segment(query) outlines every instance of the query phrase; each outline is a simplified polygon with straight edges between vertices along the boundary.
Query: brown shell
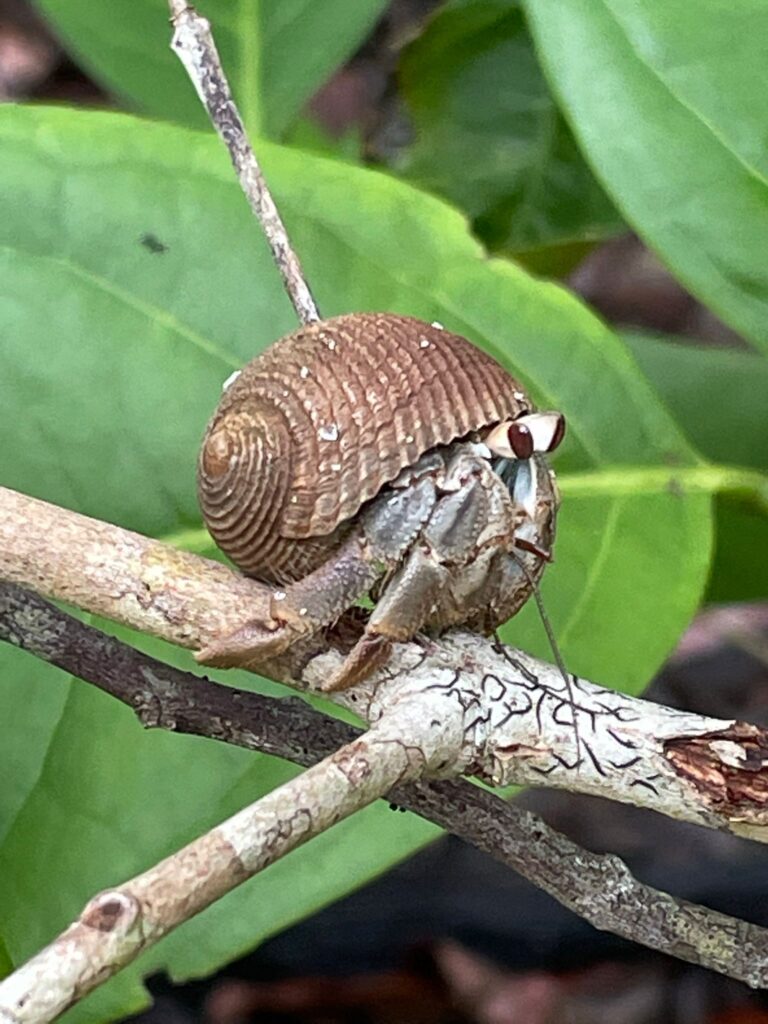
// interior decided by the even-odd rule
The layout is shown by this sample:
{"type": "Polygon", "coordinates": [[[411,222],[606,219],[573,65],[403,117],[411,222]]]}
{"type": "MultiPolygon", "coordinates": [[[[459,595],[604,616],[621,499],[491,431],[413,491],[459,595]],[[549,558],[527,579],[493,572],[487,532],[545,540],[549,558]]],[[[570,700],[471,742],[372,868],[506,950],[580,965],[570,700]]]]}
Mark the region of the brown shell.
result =
{"type": "Polygon", "coordinates": [[[308,325],[277,341],[249,364],[225,392],[207,430],[199,460],[198,485],[203,514],[218,545],[247,573],[267,579],[298,579],[324,560],[360,507],[426,451],[533,408],[518,384],[496,361],[462,337],[416,319],[399,315],[354,313],[308,325]]]}

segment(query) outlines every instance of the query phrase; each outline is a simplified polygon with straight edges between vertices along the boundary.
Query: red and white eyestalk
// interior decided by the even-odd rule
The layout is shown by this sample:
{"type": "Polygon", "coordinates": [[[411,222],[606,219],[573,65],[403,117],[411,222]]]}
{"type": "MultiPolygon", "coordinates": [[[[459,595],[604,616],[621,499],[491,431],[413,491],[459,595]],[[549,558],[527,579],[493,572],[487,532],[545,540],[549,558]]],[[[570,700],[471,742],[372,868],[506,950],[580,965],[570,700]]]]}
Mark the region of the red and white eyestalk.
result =
{"type": "Polygon", "coordinates": [[[529,459],[536,453],[549,453],[556,449],[562,441],[565,434],[565,418],[561,412],[537,412],[524,415],[516,419],[504,421],[493,428],[484,439],[487,446],[494,454],[511,459],[529,459]]]}

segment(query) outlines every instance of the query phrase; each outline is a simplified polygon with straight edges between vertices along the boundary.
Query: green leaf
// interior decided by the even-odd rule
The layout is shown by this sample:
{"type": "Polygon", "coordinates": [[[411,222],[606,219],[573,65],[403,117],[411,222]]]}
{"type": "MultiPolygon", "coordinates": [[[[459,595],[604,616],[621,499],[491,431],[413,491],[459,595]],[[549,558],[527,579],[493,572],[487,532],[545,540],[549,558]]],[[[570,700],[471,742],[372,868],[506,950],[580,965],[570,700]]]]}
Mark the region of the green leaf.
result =
{"type": "MultiPolygon", "coordinates": [[[[195,449],[228,373],[295,324],[275,270],[220,146],[208,135],[119,115],[0,107],[0,336],[4,337],[0,378],[0,482],[147,533],[184,532],[185,543],[196,544],[200,524],[194,493],[195,449]]],[[[646,683],[697,607],[706,580],[711,540],[711,494],[723,484],[699,460],[618,339],[572,296],[502,260],[488,260],[453,208],[388,176],[260,142],[259,153],[325,316],[356,309],[384,309],[438,320],[493,352],[547,405],[565,410],[570,430],[558,462],[565,496],[555,564],[546,572],[545,595],[571,669],[636,691],[646,683]]],[[[16,963],[52,937],[97,889],[134,874],[287,776],[288,766],[198,740],[142,732],[125,707],[16,653],[3,650],[0,676],[5,712],[0,721],[0,776],[15,779],[0,803],[0,935],[16,963]]],[[[424,822],[375,806],[298,851],[183,928],[72,1013],[80,1021],[128,1012],[144,999],[140,973],[166,965],[175,977],[204,973],[382,870],[435,834],[424,822]]],[[[522,647],[543,650],[540,625],[526,612],[507,628],[522,647]]]]}
{"type": "Polygon", "coordinates": [[[768,360],[761,356],[740,351],[709,348],[634,332],[622,332],[636,360],[698,451],[715,463],[745,466],[768,471],[768,360]]]}
{"type": "MultiPolygon", "coordinates": [[[[636,359],[698,449],[714,462],[750,467],[768,473],[768,362],[764,357],[743,352],[704,348],[645,335],[624,333],[636,359]]],[[[760,501],[760,477],[754,476],[752,486],[735,487],[735,480],[721,490],[716,503],[716,549],[706,597],[709,602],[756,600],[768,598],[768,562],[756,556],[768,545],[768,500],[760,501]]]]}
{"type": "MultiPolygon", "coordinates": [[[[367,36],[386,6],[386,0],[209,0],[204,0],[199,9],[211,22],[220,56],[249,132],[280,136],[290,125],[308,99],[353,52],[367,36]]],[[[100,81],[138,111],[196,127],[208,126],[206,116],[181,64],[169,48],[171,31],[166,0],[112,0],[108,3],[93,3],[89,0],[35,0],[73,55],[100,81]]]]}
{"type": "Polygon", "coordinates": [[[401,87],[414,123],[416,138],[399,167],[409,179],[455,202],[473,218],[478,233],[492,249],[517,255],[525,260],[543,257],[538,251],[594,241],[620,230],[621,220],[579,154],[539,68],[518,3],[513,0],[463,0],[439,10],[424,34],[406,51],[401,68],[401,87]]]}
{"type": "Polygon", "coordinates": [[[768,104],[768,80],[765,75],[768,6],[749,2],[733,22],[733,6],[717,0],[703,0],[694,4],[662,4],[644,0],[527,0],[525,7],[538,50],[580,144],[605,187],[627,219],[690,289],[729,324],[759,345],[768,348],[768,268],[764,257],[768,240],[768,183],[755,158],[765,147],[763,112],[768,104]],[[726,44],[729,38],[739,40],[738,50],[726,44]]]}
{"type": "Polygon", "coordinates": [[[768,597],[768,560],[763,556],[768,547],[768,509],[756,507],[753,501],[745,498],[740,500],[731,495],[725,494],[718,497],[716,504],[716,550],[706,595],[707,602],[716,603],[743,601],[765,601],[768,597]]]}
{"type": "Polygon", "coordinates": [[[765,110],[766,88],[761,75],[768,61],[768,12],[762,0],[742,0],[734,5],[708,0],[693,9],[685,3],[659,3],[654,0],[634,0],[630,3],[611,0],[610,8],[638,56],[676,98],[716,135],[721,137],[729,149],[761,176],[768,176],[768,138],[765,132],[765,110]]]}
{"type": "Polygon", "coordinates": [[[14,965],[9,955],[1,938],[0,939],[0,980],[12,972],[14,965]]]}

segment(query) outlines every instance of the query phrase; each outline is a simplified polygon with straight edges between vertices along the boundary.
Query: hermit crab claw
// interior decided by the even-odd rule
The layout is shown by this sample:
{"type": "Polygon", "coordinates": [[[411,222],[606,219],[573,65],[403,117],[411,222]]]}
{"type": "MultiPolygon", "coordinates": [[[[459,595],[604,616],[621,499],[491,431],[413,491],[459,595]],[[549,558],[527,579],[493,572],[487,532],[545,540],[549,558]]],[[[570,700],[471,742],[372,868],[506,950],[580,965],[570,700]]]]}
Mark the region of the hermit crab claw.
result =
{"type": "Polygon", "coordinates": [[[553,451],[560,445],[565,433],[565,419],[562,413],[551,411],[526,414],[514,420],[506,420],[494,427],[485,438],[485,444],[494,454],[511,459],[530,459],[535,452],[546,453],[553,451]]]}

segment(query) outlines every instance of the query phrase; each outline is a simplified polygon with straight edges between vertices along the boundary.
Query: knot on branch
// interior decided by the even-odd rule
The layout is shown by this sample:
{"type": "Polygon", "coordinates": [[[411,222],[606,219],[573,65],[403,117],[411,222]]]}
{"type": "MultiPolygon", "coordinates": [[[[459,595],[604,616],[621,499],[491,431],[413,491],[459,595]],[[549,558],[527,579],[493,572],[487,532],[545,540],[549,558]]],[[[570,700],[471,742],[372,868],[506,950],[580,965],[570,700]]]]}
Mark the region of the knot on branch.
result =
{"type": "Polygon", "coordinates": [[[117,891],[108,891],[98,895],[91,900],[82,912],[80,920],[83,925],[87,927],[103,933],[113,932],[118,930],[125,935],[135,924],[141,912],[138,901],[128,894],[117,891]]]}

